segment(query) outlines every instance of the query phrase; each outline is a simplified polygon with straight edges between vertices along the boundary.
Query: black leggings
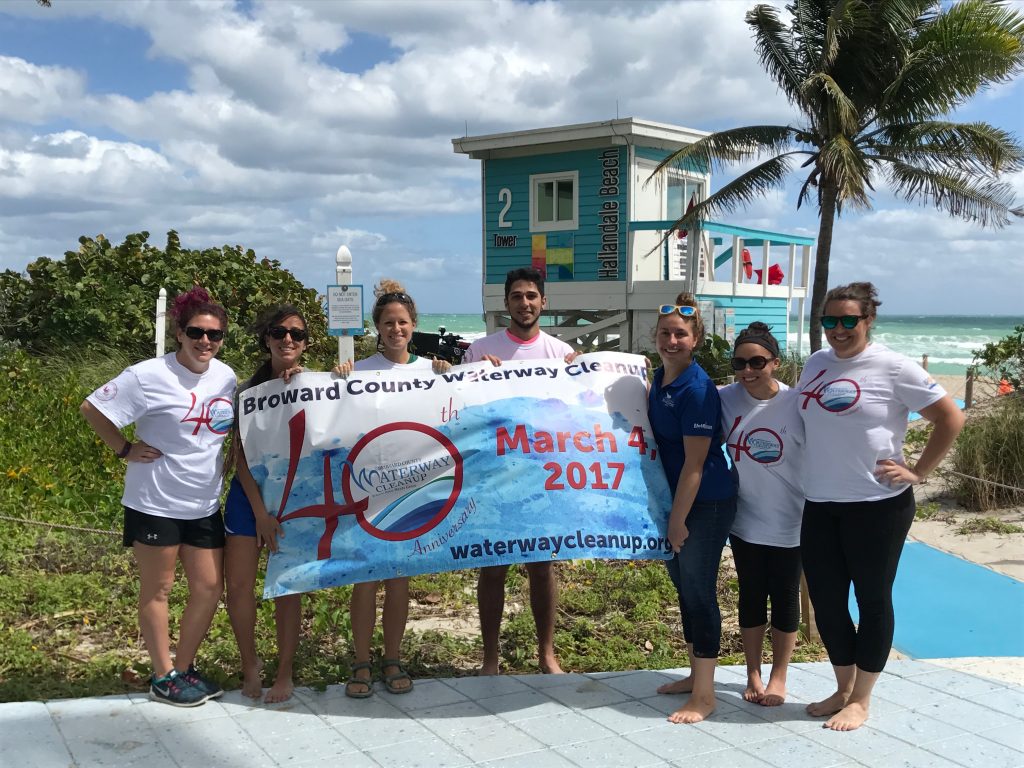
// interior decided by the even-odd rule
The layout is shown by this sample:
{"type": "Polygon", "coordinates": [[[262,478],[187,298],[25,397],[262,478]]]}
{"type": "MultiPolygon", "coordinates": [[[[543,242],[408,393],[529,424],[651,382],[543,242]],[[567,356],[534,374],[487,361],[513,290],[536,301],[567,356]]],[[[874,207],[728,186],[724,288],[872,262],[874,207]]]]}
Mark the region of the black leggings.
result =
{"type": "Polygon", "coordinates": [[[739,624],[741,628],[754,628],[766,625],[768,613],[766,605],[770,597],[771,607],[771,627],[783,632],[796,632],[799,624],[799,585],[801,569],[800,547],[780,547],[749,543],[734,534],[730,534],[730,541],[739,583],[739,624]]]}
{"type": "Polygon", "coordinates": [[[892,588],[904,542],[915,515],[915,503],[912,488],[908,487],[903,493],[888,499],[860,502],[805,502],[801,534],[802,561],[818,628],[832,664],[836,666],[854,665],[867,672],[877,673],[883,670],[891,648],[895,624],[892,599],[892,588]],[[854,586],[859,613],[859,625],[855,628],[848,607],[850,583],[854,586]]]}

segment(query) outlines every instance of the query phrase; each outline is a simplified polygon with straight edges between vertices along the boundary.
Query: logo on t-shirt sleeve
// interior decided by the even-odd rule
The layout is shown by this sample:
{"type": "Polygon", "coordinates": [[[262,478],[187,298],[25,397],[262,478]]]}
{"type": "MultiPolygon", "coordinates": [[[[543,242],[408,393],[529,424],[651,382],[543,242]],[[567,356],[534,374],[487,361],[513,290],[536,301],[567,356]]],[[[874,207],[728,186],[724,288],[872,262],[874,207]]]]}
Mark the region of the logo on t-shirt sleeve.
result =
{"type": "Polygon", "coordinates": [[[107,402],[114,399],[117,396],[118,390],[116,383],[111,381],[96,391],[95,395],[96,399],[103,402],[107,402]]]}

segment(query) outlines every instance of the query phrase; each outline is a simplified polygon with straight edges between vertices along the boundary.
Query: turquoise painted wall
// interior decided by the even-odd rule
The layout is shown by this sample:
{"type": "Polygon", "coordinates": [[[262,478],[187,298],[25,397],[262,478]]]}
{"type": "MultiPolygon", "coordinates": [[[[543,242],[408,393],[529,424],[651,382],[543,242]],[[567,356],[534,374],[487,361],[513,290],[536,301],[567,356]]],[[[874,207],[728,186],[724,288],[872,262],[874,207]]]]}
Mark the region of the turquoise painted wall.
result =
{"type": "MultiPolygon", "coordinates": [[[[485,179],[484,202],[485,214],[486,284],[503,284],[507,270],[530,265],[532,257],[532,234],[529,228],[529,176],[535,174],[577,171],[579,175],[578,230],[548,233],[554,242],[571,234],[574,258],[572,281],[624,280],[626,271],[626,237],[629,214],[627,207],[628,155],[625,146],[484,161],[485,179]],[[599,255],[602,245],[602,212],[609,213],[604,207],[609,202],[617,203],[617,268],[609,275],[600,274],[603,265],[599,255]],[[611,159],[619,161],[617,193],[609,195],[599,195],[607,167],[604,162],[611,159]],[[513,226],[498,228],[498,218],[507,203],[498,196],[503,187],[511,191],[511,204],[503,218],[513,226]],[[509,243],[515,240],[515,246],[495,246],[495,235],[509,243]],[[603,157],[610,150],[614,152],[613,156],[603,157]]],[[[548,282],[559,282],[556,270],[548,269],[548,282]]]]}
{"type": "MultiPolygon", "coordinates": [[[[698,300],[707,300],[714,301],[717,308],[735,308],[735,325],[737,333],[754,321],[762,321],[770,326],[783,351],[788,348],[786,325],[788,310],[788,303],[786,299],[775,298],[730,297],[698,295],[698,300]]],[[[796,334],[796,328],[794,324],[794,343],[796,334]]]]}

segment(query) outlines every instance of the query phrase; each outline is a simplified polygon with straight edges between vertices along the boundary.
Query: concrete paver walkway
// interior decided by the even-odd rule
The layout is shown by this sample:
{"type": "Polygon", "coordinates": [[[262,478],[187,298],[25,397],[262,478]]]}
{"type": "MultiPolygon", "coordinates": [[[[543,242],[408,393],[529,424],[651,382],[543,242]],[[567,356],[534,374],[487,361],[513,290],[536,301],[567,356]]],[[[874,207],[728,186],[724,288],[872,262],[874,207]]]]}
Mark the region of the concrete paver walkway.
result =
{"type": "MultiPolygon", "coordinates": [[[[878,683],[871,721],[856,732],[834,734],[804,712],[804,704],[833,692],[834,679],[827,663],[795,664],[790,675],[790,697],[782,707],[767,708],[741,700],[746,676],[742,667],[722,667],[716,675],[719,707],[710,720],[691,726],[670,724],[664,719],[684,698],[655,695],[655,687],[686,671],[679,670],[418,680],[412,693],[393,697],[379,688],[371,700],[349,700],[338,685],[319,692],[299,688],[293,700],[277,706],[254,705],[235,691],[195,709],[179,709],[152,702],[141,694],[72,700],[0,704],[0,765],[20,768],[161,766],[249,768],[330,764],[351,767],[527,766],[531,768],[639,766],[824,768],[842,766],[1011,768],[1024,765],[1024,688],[1015,681],[975,675],[922,661],[891,661],[878,683]]],[[[986,665],[971,668],[999,670],[1000,659],[986,665]]]]}

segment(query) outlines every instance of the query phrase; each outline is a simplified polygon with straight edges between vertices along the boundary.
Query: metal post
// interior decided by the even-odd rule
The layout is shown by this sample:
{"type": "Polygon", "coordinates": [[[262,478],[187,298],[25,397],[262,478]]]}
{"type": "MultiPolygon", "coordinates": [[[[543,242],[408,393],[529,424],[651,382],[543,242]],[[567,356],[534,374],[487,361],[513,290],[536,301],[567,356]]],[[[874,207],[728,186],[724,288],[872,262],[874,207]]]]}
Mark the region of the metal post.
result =
{"type": "MultiPolygon", "coordinates": [[[[336,283],[340,286],[352,285],[352,256],[350,250],[347,246],[343,245],[338,248],[336,256],[336,283]]],[[[338,364],[354,359],[354,337],[349,335],[338,336],[338,364]]]]}
{"type": "Polygon", "coordinates": [[[165,351],[166,324],[166,313],[167,293],[165,288],[161,287],[159,290],[156,308],[155,323],[155,337],[156,357],[160,357],[164,355],[165,351]]]}

